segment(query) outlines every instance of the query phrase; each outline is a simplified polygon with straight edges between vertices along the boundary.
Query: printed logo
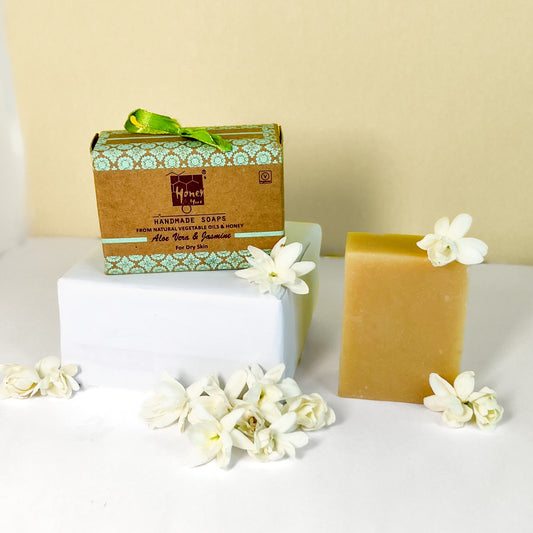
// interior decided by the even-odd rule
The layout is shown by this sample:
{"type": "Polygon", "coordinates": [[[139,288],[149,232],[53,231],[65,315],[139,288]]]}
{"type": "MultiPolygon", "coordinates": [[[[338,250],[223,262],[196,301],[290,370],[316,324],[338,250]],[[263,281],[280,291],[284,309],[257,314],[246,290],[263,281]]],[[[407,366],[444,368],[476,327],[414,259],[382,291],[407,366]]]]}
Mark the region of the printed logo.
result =
{"type": "Polygon", "coordinates": [[[182,174],[169,173],[170,179],[172,199],[172,205],[182,207],[182,212],[191,212],[193,206],[204,205],[204,185],[203,181],[206,173],[204,169],[201,174],[182,174]]]}
{"type": "Polygon", "coordinates": [[[270,170],[260,170],[259,173],[259,183],[261,184],[265,184],[272,183],[272,171],[270,170]]]}

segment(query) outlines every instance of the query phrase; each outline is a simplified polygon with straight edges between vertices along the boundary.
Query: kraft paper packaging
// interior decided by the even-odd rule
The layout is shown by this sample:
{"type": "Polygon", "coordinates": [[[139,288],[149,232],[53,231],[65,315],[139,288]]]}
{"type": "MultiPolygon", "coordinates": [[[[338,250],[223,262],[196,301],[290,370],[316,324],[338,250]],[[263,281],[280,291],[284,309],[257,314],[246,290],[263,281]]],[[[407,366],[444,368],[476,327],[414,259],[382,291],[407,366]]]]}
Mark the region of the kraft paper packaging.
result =
{"type": "Polygon", "coordinates": [[[232,151],[225,152],[200,142],[168,134],[136,134],[125,131],[105,131],[95,136],[92,145],[92,156],[97,202],[106,273],[117,274],[200,270],[237,269],[247,267],[248,244],[268,251],[284,234],[283,158],[281,128],[276,124],[206,128],[209,132],[220,135],[232,144],[232,151]]]}

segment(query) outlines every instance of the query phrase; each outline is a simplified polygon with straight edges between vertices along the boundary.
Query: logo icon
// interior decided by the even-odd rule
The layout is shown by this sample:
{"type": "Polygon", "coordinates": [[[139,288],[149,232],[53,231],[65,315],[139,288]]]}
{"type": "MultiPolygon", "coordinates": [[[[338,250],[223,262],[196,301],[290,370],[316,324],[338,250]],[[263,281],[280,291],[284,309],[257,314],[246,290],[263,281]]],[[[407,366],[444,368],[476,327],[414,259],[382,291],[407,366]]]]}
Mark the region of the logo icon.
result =
{"type": "Polygon", "coordinates": [[[172,205],[180,207],[184,213],[190,213],[193,206],[204,205],[204,179],[206,172],[204,169],[201,174],[183,174],[169,173],[172,199],[172,205]]]}
{"type": "Polygon", "coordinates": [[[260,170],[259,173],[259,183],[261,184],[265,184],[272,183],[272,171],[270,170],[260,170]]]}

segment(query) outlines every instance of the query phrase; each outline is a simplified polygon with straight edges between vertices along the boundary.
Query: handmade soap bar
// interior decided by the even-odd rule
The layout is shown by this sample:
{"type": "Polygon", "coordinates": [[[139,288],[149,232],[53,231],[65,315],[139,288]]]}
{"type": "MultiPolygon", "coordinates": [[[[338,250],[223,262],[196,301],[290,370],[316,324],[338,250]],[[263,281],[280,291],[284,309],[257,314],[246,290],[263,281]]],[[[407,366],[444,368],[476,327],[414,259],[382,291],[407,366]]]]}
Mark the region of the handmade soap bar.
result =
{"type": "MultiPolygon", "coordinates": [[[[231,372],[257,362],[267,369],[279,363],[285,363],[289,377],[293,374],[302,351],[316,301],[318,286],[318,271],[314,270],[303,277],[311,291],[306,295],[297,295],[287,291],[280,300],[269,294],[261,294],[256,286],[236,276],[234,271],[186,272],[137,276],[106,276],[103,270],[102,253],[99,247],[90,256],[74,267],[58,281],[58,291],[60,311],[62,357],[67,361],[72,361],[81,366],[80,378],[84,386],[114,386],[146,390],[158,382],[164,369],[184,381],[192,381],[212,372],[227,377],[231,372]]],[[[300,241],[306,250],[303,259],[318,262],[320,250],[321,234],[320,225],[286,222],[288,242],[300,241]]]]}
{"type": "Polygon", "coordinates": [[[246,267],[247,245],[269,250],[284,233],[283,164],[281,129],[277,124],[206,128],[231,143],[232,149],[226,152],[207,144],[170,134],[137,134],[124,131],[104,131],[94,138],[92,148],[92,158],[106,273],[114,274],[233,269],[246,267]]]}
{"type": "Polygon", "coordinates": [[[460,369],[468,286],[466,266],[455,262],[442,267],[433,267],[425,252],[415,245],[421,236],[401,235],[377,235],[362,233],[349,233],[346,246],[343,332],[339,382],[339,396],[419,403],[432,393],[428,383],[429,374],[434,371],[452,383],[460,369]]]}

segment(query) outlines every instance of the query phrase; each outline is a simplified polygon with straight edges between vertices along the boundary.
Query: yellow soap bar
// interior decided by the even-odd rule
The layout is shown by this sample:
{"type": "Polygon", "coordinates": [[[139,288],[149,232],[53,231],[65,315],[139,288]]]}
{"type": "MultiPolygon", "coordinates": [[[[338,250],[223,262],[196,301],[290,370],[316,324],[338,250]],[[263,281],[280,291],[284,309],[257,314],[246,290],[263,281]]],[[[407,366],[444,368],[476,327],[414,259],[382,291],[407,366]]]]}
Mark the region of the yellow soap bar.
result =
{"type": "Polygon", "coordinates": [[[410,235],[378,235],[363,233],[348,233],[345,260],[345,283],[342,348],[339,379],[339,395],[346,397],[421,403],[424,397],[432,394],[428,380],[431,372],[436,372],[451,383],[460,370],[468,287],[466,266],[456,262],[440,267],[433,267],[425,252],[415,245],[422,237],[410,235]]]}

